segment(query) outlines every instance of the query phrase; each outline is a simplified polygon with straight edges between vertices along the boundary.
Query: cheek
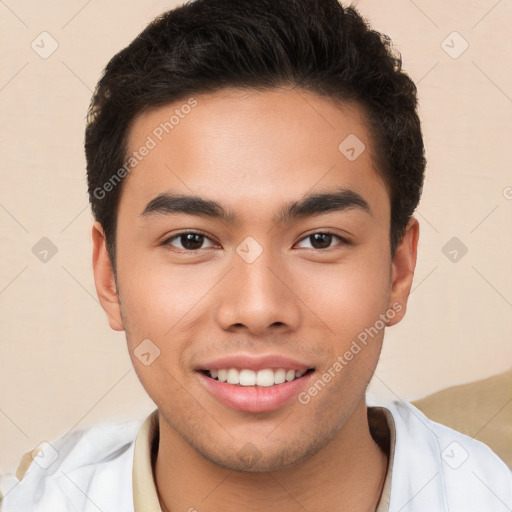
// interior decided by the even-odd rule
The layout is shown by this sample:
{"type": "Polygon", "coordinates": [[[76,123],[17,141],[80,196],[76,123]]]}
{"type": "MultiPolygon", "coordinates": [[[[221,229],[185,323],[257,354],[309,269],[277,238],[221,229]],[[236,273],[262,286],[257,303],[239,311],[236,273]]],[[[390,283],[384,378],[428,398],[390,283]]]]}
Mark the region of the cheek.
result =
{"type": "Polygon", "coordinates": [[[331,332],[334,339],[346,341],[368,327],[374,324],[381,314],[386,311],[390,284],[390,271],[389,262],[382,258],[372,258],[371,254],[362,253],[356,257],[349,258],[344,262],[333,265],[327,265],[303,266],[297,277],[296,284],[301,283],[299,295],[309,307],[316,317],[321,320],[331,332]]]}
{"type": "Polygon", "coordinates": [[[190,270],[172,269],[167,265],[146,264],[142,258],[137,258],[133,254],[119,262],[118,273],[121,302],[121,308],[129,353],[135,370],[142,385],[159,407],[169,400],[173,401],[174,405],[178,404],[183,393],[183,388],[186,384],[183,380],[181,355],[186,348],[188,338],[183,331],[190,314],[198,304],[204,292],[205,282],[194,278],[190,270]]]}
{"type": "Polygon", "coordinates": [[[207,276],[203,273],[195,271],[191,265],[172,266],[161,262],[148,261],[133,254],[120,259],[118,266],[118,276],[122,311],[128,323],[130,333],[133,338],[147,338],[164,339],[168,336],[172,336],[173,330],[179,329],[180,324],[194,308],[201,298],[209,288],[207,276]]]}

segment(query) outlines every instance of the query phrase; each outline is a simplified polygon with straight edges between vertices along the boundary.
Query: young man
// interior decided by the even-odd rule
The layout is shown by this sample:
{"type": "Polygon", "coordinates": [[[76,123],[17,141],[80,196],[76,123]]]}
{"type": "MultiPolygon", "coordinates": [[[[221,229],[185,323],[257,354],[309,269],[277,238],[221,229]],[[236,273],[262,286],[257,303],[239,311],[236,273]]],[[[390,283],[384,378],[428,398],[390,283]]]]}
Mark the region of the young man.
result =
{"type": "Polygon", "coordinates": [[[403,319],[415,267],[419,227],[412,215],[420,197],[425,163],[420,124],[416,111],[416,88],[391,52],[388,39],[370,29],[353,8],[344,8],[334,0],[197,0],[160,17],[109,62],[91,103],[85,142],[90,196],[93,211],[94,273],[98,296],[113,330],[124,330],[135,370],[157,409],[143,424],[102,425],[53,442],[30,464],[18,473],[21,480],[4,499],[2,511],[247,511],[512,511],[512,478],[506,466],[484,445],[432,421],[405,401],[368,408],[364,394],[378,361],[385,328],[403,319]],[[50,464],[51,449],[60,455],[50,464]]]}

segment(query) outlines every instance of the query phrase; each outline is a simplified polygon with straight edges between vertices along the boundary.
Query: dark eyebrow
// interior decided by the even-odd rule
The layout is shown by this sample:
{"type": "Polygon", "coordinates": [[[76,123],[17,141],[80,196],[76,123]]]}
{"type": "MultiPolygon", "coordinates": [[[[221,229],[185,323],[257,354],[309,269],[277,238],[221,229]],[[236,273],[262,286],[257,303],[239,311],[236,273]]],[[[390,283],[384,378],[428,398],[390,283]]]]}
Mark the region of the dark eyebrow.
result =
{"type": "Polygon", "coordinates": [[[145,217],[153,215],[175,213],[182,213],[212,218],[222,220],[229,224],[236,224],[236,217],[233,212],[225,208],[215,201],[202,198],[198,196],[180,195],[169,193],[162,193],[149,202],[140,216],[145,217]]]}
{"type": "MultiPolygon", "coordinates": [[[[308,195],[298,201],[293,201],[284,206],[273,219],[275,224],[290,222],[296,219],[317,215],[334,211],[342,211],[356,208],[371,214],[368,202],[360,195],[352,190],[342,188],[334,191],[330,191],[308,195]]],[[[180,195],[169,193],[162,193],[149,202],[140,217],[148,217],[154,215],[174,213],[182,213],[218,219],[233,225],[237,225],[237,217],[230,209],[226,209],[215,201],[202,198],[198,196],[180,195]]]]}
{"type": "Polygon", "coordinates": [[[300,200],[291,202],[284,206],[273,219],[276,224],[294,221],[293,220],[335,211],[342,211],[356,208],[365,212],[371,214],[370,204],[359,194],[349,189],[341,188],[333,191],[332,190],[321,193],[317,193],[306,196],[300,200]]]}

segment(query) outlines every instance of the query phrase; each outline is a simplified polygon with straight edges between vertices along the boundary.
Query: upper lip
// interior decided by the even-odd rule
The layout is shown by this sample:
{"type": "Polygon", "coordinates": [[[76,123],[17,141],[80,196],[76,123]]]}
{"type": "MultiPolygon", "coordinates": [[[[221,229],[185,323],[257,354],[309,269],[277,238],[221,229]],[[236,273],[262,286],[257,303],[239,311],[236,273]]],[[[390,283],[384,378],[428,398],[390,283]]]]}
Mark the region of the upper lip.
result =
{"type": "Polygon", "coordinates": [[[233,354],[220,357],[216,359],[200,364],[195,368],[198,370],[205,370],[228,369],[232,368],[239,369],[249,369],[255,371],[272,368],[279,369],[305,371],[313,367],[312,365],[286,356],[275,354],[260,355],[240,354],[233,354]]]}

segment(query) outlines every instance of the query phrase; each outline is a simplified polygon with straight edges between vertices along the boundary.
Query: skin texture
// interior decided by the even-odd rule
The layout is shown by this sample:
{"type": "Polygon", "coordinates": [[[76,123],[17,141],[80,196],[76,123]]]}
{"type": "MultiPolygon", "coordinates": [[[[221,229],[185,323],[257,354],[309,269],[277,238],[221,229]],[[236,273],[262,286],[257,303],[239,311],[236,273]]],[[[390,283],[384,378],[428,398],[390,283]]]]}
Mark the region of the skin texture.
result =
{"type": "MultiPolygon", "coordinates": [[[[143,386],[159,408],[160,442],[154,475],[164,507],[170,510],[249,511],[336,510],[367,511],[376,507],[387,467],[387,458],[370,436],[364,393],[378,361],[384,328],[306,405],[295,398],[268,414],[235,411],[217,400],[201,385],[196,365],[227,354],[278,354],[305,362],[316,370],[309,378],[308,388],[345,353],[360,333],[374,324],[394,303],[402,307],[386,325],[396,324],[404,316],[414,271],[419,228],[412,218],[393,259],[389,247],[390,201],[386,185],[375,167],[370,136],[361,109],[294,88],[265,91],[227,90],[195,97],[197,104],[130,173],[124,182],[118,214],[116,283],[100,224],[93,225],[94,270],[97,293],[113,330],[125,330],[130,356],[143,386]],[[333,191],[341,187],[357,192],[368,202],[370,212],[355,207],[276,224],[272,218],[282,207],[311,193],[333,191]],[[219,202],[239,218],[236,224],[184,213],[141,216],[148,203],[162,192],[196,195],[219,202]],[[207,235],[197,252],[185,250],[179,238],[165,244],[172,235],[192,229],[207,235]],[[355,134],[367,147],[357,159],[351,162],[337,147],[349,134],[355,134]],[[160,356],[147,367],[134,355],[135,348],[147,338],[160,349],[160,356]],[[235,251],[248,235],[256,240],[263,252],[250,264],[235,251]],[[315,248],[309,235],[327,231],[336,234],[323,248],[315,248]],[[244,447],[252,449],[250,460],[239,455],[244,447]]],[[[141,147],[155,128],[187,100],[141,114],[130,128],[129,152],[141,147]]]]}

